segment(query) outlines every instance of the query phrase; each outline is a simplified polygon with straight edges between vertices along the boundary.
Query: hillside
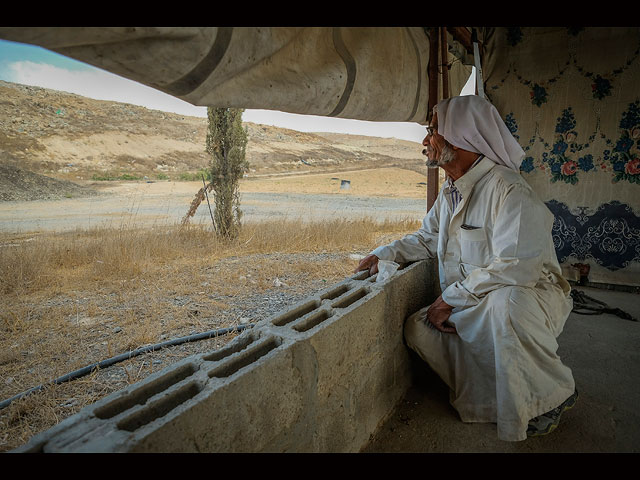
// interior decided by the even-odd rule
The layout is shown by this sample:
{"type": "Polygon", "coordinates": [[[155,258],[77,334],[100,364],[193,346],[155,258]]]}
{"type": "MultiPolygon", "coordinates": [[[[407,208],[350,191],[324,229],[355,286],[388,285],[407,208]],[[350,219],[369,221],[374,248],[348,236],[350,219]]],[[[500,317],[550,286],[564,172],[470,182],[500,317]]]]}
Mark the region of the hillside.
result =
{"type": "MultiPolygon", "coordinates": [[[[207,119],[178,115],[123,103],[95,100],[58,91],[0,81],[0,166],[11,169],[17,179],[16,169],[21,169],[23,178],[33,173],[62,181],[69,181],[84,185],[103,179],[132,178],[156,180],[168,179],[179,180],[191,177],[209,163],[205,147],[207,119]]],[[[274,174],[334,172],[347,170],[396,166],[424,173],[424,160],[420,157],[420,144],[400,140],[327,133],[309,133],[245,122],[248,133],[247,157],[251,166],[249,177],[274,174]]],[[[15,197],[10,192],[19,189],[4,175],[1,185],[5,200],[15,197]]],[[[49,184],[54,188],[63,184],[40,179],[30,183],[49,184]]]]}

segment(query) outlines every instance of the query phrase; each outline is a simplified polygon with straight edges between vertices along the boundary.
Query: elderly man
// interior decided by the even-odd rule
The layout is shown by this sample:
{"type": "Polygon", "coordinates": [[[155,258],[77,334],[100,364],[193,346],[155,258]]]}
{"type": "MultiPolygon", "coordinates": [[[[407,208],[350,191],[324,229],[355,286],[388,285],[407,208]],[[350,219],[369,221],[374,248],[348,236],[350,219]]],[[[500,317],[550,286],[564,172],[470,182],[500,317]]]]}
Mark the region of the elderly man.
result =
{"type": "Polygon", "coordinates": [[[442,293],[433,303],[408,318],[403,329],[408,346],[419,354],[450,388],[450,401],[464,422],[497,422],[498,438],[508,441],[517,441],[550,432],[558,425],[560,414],[575,404],[577,393],[571,370],[562,363],[557,353],[557,339],[572,308],[569,283],[562,277],[551,237],[553,216],[518,172],[525,153],[507,128],[495,107],[481,97],[471,95],[442,100],[435,108],[423,143],[428,167],[444,169],[448,177],[418,231],[388,245],[379,247],[361,261],[355,272],[367,269],[375,275],[379,259],[402,263],[437,257],[442,293]]]}

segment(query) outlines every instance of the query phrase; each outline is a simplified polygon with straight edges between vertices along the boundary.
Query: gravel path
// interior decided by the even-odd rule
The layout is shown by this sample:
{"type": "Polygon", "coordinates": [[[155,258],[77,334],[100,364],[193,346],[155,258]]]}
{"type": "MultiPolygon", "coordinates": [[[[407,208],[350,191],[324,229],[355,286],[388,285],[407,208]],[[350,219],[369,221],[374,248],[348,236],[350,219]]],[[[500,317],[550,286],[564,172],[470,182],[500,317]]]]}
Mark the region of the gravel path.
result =
{"type": "MultiPolygon", "coordinates": [[[[186,213],[193,198],[193,192],[186,193],[170,190],[162,194],[148,194],[140,193],[125,195],[101,194],[94,197],[22,202],[0,202],[0,232],[13,233],[42,230],[51,231],[62,231],[104,226],[116,227],[138,225],[170,225],[180,223],[186,213]]],[[[372,197],[320,194],[242,193],[241,206],[244,221],[250,222],[257,220],[280,218],[319,220],[338,217],[345,218],[358,218],[368,215],[378,220],[393,219],[422,219],[425,212],[425,200],[412,198],[372,197]]],[[[211,220],[206,202],[202,202],[191,222],[209,224],[211,220]]]]}

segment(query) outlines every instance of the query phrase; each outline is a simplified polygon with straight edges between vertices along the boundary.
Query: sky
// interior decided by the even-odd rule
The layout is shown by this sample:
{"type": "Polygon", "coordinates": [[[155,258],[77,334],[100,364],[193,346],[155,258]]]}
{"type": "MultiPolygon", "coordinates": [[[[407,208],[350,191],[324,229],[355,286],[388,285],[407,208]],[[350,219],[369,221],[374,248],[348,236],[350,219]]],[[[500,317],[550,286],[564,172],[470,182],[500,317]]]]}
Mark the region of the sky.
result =
{"type": "MultiPolygon", "coordinates": [[[[192,116],[206,117],[206,107],[198,107],[147,86],[36,46],[0,40],[0,80],[68,92],[95,99],[130,103],[152,109],[192,116]]],[[[306,132],[329,132],[346,133],[379,137],[392,137],[421,143],[425,135],[425,128],[417,123],[395,122],[373,122],[307,115],[301,115],[275,111],[246,109],[243,114],[243,121],[276,126],[306,132]]],[[[470,93],[467,89],[472,87],[472,82],[469,82],[461,94],[470,93]]]]}

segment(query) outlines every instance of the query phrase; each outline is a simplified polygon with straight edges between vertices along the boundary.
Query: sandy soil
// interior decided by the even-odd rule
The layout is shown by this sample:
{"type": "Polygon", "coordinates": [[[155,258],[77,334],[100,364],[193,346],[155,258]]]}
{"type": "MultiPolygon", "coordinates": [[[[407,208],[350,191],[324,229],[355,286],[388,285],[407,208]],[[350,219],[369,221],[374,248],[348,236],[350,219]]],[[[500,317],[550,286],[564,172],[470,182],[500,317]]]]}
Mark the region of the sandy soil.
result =
{"type": "MultiPolygon", "coordinates": [[[[244,180],[241,185],[241,207],[246,221],[277,217],[320,219],[337,216],[350,217],[370,216],[381,220],[395,218],[410,218],[421,219],[424,214],[426,193],[426,177],[415,172],[396,168],[364,170],[335,174],[296,175],[250,179],[244,180]],[[350,181],[348,189],[341,188],[342,180],[350,181]]],[[[100,194],[92,197],[24,202],[0,202],[0,231],[7,233],[22,233],[34,231],[61,231],[79,228],[163,225],[180,223],[196,193],[203,185],[198,182],[165,182],[94,182],[100,194]]],[[[207,205],[203,201],[192,221],[198,223],[211,222],[207,205]]]]}

